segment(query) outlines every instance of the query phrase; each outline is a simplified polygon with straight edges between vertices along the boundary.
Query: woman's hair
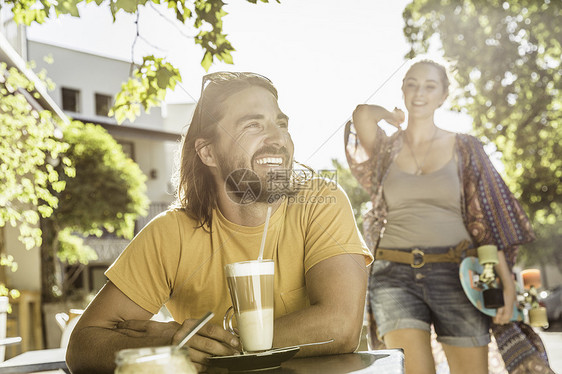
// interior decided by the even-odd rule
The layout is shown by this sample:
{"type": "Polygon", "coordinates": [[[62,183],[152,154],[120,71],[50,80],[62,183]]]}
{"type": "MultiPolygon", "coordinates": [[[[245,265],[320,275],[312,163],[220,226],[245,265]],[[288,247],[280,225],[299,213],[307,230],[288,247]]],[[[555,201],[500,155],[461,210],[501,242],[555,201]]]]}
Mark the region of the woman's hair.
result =
{"type": "Polygon", "coordinates": [[[182,138],[181,153],[178,170],[174,178],[176,186],[176,201],[174,206],[183,210],[192,218],[198,222],[198,226],[210,230],[212,225],[212,212],[217,206],[217,187],[209,167],[202,162],[197,151],[203,147],[217,140],[217,125],[224,115],[224,102],[233,95],[247,88],[254,86],[263,87],[273,94],[277,100],[278,96],[277,91],[270,80],[263,76],[254,73],[234,72],[219,72],[203,76],[201,95],[195,109],[193,117],[186,134],[182,138]],[[204,139],[203,143],[198,144],[199,149],[195,147],[196,139],[204,139]]]}
{"type": "Polygon", "coordinates": [[[450,82],[448,77],[447,68],[443,65],[433,60],[427,59],[422,59],[412,64],[406,73],[405,76],[416,66],[422,64],[430,65],[437,69],[441,77],[441,82],[446,93],[449,94],[449,90],[450,82]]]}

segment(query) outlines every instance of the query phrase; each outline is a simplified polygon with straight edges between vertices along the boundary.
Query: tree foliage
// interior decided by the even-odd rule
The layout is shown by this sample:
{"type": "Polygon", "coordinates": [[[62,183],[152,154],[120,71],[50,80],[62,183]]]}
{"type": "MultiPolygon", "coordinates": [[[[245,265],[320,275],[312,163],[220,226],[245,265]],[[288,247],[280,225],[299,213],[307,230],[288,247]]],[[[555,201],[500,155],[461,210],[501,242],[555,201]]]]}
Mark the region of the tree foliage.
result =
{"type": "Polygon", "coordinates": [[[165,97],[168,88],[173,90],[177,82],[181,82],[181,77],[178,70],[161,58],[156,58],[153,56],[144,57],[143,64],[133,72],[133,77],[130,77],[127,82],[122,83],[121,90],[116,97],[114,107],[109,111],[109,116],[115,116],[118,123],[122,123],[126,119],[133,121],[141,114],[141,107],[148,113],[151,107],[158,106],[165,97]]]}
{"type": "MultiPolygon", "coordinates": [[[[226,4],[221,0],[62,0],[58,1],[42,0],[38,1],[30,0],[3,0],[5,6],[11,7],[15,23],[29,25],[34,22],[42,24],[53,18],[65,15],[80,17],[78,5],[93,3],[101,7],[108,7],[115,22],[120,12],[138,14],[139,8],[154,4],[163,4],[174,11],[176,21],[183,25],[190,24],[198,32],[193,41],[202,47],[203,51],[202,66],[206,71],[216,61],[232,64],[233,60],[231,52],[235,51],[223,30],[223,17],[228,14],[222,7],[226,4]]],[[[156,58],[152,56],[145,56],[141,65],[135,67],[128,81],[122,84],[122,90],[117,97],[115,106],[112,112],[120,124],[127,118],[133,120],[138,116],[141,106],[146,110],[159,105],[164,98],[168,88],[173,89],[177,82],[181,82],[181,77],[178,70],[169,62],[162,58],[156,58]]],[[[258,0],[246,0],[255,4],[258,0]]],[[[259,0],[265,4],[269,0],[259,0]]]]}
{"type": "MultiPolygon", "coordinates": [[[[0,267],[4,267],[9,269],[10,271],[14,272],[17,270],[18,266],[14,259],[12,255],[6,255],[2,253],[0,256],[0,267]]],[[[9,289],[3,281],[0,281],[0,296],[11,296],[12,298],[16,298],[20,296],[20,292],[15,289],[9,289]]],[[[10,314],[11,309],[7,310],[10,314]]]]}
{"type": "MultiPolygon", "coordinates": [[[[34,83],[18,70],[1,63],[0,68],[0,155],[0,229],[9,224],[19,229],[19,239],[29,249],[40,246],[42,258],[43,301],[49,301],[54,294],[59,294],[63,288],[57,267],[60,260],[69,264],[86,263],[95,257],[95,252],[84,246],[80,235],[101,235],[104,230],[128,238],[133,237],[135,220],[138,215],[144,215],[148,206],[145,182],[146,178],[138,166],[124,154],[121,147],[102,127],[75,121],[66,124],[46,110],[37,110],[32,107],[32,97],[37,96],[34,83]]],[[[0,253],[0,265],[16,271],[17,265],[12,257],[0,253]]],[[[17,293],[0,284],[0,294],[17,293]]],[[[41,74],[40,79],[45,80],[45,76],[41,74]]]]}
{"type": "MultiPolygon", "coordinates": [[[[59,296],[66,295],[66,288],[58,267],[58,259],[68,264],[85,263],[97,258],[96,252],[84,245],[81,236],[92,235],[100,236],[106,231],[129,239],[133,237],[136,217],[146,214],[149,202],[146,193],[146,177],[135,162],[126,156],[121,147],[111,135],[100,126],[74,121],[64,126],[63,137],[69,146],[64,154],[76,168],[76,176],[65,178],[66,188],[56,193],[59,203],[51,216],[42,220],[43,242],[41,249],[44,274],[52,275],[43,278],[42,293],[44,300],[51,300],[59,296]]],[[[58,168],[65,167],[59,164],[58,168]]]]}
{"type": "MultiPolygon", "coordinates": [[[[70,146],[61,139],[62,135],[60,131],[61,121],[46,110],[35,110],[30,103],[37,94],[33,83],[16,68],[8,68],[5,63],[0,63],[0,227],[0,231],[8,224],[19,229],[19,240],[29,249],[42,244],[41,231],[38,224],[41,217],[49,217],[58,206],[59,200],[56,194],[64,189],[66,183],[62,176],[74,176],[74,169],[68,159],[62,155],[70,146]],[[61,158],[62,164],[58,170],[52,165],[52,161],[61,158]]],[[[0,265],[14,271],[18,268],[13,257],[6,255],[0,250],[0,265]]],[[[18,295],[16,290],[8,290],[5,285],[0,283],[0,295],[18,295]]]]}
{"type": "Polygon", "coordinates": [[[72,162],[76,169],[76,175],[71,178],[65,178],[66,188],[58,193],[59,205],[49,219],[53,220],[59,229],[68,229],[87,235],[95,235],[99,236],[103,233],[102,229],[129,239],[133,238],[135,221],[138,215],[146,215],[149,202],[146,193],[146,177],[135,162],[126,156],[121,147],[113,137],[99,125],[87,124],[77,121],[73,121],[64,127],[63,136],[69,147],[65,154],[72,162]]]}
{"type": "MultiPolygon", "coordinates": [[[[560,93],[562,88],[561,44],[562,40],[562,2],[549,0],[489,1],[467,0],[458,1],[444,0],[416,0],[407,6],[403,14],[405,22],[404,33],[412,48],[407,57],[424,53],[432,46],[440,44],[445,57],[454,61],[454,74],[459,87],[453,102],[456,109],[469,114],[474,120],[474,132],[486,142],[493,142],[502,156],[506,180],[529,214],[539,235],[539,240],[529,247],[525,257],[536,260],[539,253],[548,257],[558,250],[562,235],[562,225],[558,217],[562,216],[562,100],[560,93]],[[541,248],[542,252],[533,250],[541,248]]],[[[558,264],[562,266],[562,259],[558,258],[558,264]]]]}
{"type": "Polygon", "coordinates": [[[332,159],[332,164],[335,169],[337,178],[337,182],[345,191],[350,201],[358,228],[363,234],[363,216],[370,207],[370,196],[351,173],[350,169],[342,164],[341,162],[336,159],[332,159]]]}
{"type": "Polygon", "coordinates": [[[0,219],[0,228],[8,224],[19,228],[19,238],[28,249],[41,244],[40,231],[37,226],[40,217],[49,217],[58,204],[56,193],[62,191],[66,185],[62,175],[72,176],[75,172],[68,159],[61,154],[68,150],[69,145],[61,140],[60,126],[63,124],[47,110],[35,110],[28,101],[28,97],[35,95],[34,84],[15,68],[7,68],[6,63],[0,63],[0,136],[2,143],[0,149],[0,219]],[[51,161],[61,157],[63,166],[56,170],[51,161]]]}

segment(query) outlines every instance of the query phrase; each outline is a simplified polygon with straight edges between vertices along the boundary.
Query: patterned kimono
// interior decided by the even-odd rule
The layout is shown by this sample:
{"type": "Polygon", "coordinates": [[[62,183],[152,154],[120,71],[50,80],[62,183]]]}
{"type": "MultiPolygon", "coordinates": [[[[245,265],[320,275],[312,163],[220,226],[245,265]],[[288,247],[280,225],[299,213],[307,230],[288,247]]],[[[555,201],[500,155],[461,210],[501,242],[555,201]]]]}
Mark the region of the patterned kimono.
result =
{"type": "MultiPolygon", "coordinates": [[[[457,134],[456,138],[455,151],[461,185],[461,211],[464,223],[475,245],[493,244],[503,251],[510,268],[514,265],[517,253],[517,246],[531,241],[535,238],[529,221],[523,210],[491,163],[479,140],[469,135],[457,134]]],[[[383,233],[387,214],[387,207],[383,194],[383,183],[388,173],[390,165],[403,146],[403,131],[399,131],[388,137],[380,127],[376,126],[377,132],[374,157],[369,158],[357,139],[352,123],[348,122],[345,129],[345,142],[347,159],[353,174],[370,195],[373,207],[364,217],[364,235],[368,246],[374,252],[383,233]]],[[[503,326],[492,324],[492,330],[507,370],[511,373],[554,373],[549,367],[545,350],[541,340],[531,327],[521,322],[513,322],[503,326]]],[[[376,339],[376,325],[369,306],[370,333],[372,346],[381,347],[382,343],[376,339]]]]}

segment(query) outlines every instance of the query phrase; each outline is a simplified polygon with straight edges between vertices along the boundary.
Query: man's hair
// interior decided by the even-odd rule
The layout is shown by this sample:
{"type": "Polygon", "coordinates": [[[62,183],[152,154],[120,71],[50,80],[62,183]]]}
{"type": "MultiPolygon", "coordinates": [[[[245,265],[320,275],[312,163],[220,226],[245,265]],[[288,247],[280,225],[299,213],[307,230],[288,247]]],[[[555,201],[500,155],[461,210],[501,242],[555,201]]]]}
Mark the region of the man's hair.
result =
{"type": "Polygon", "coordinates": [[[180,162],[175,181],[177,185],[175,206],[183,210],[192,218],[198,222],[198,226],[210,231],[212,226],[212,211],[217,208],[217,187],[209,167],[202,162],[195,147],[196,139],[204,139],[204,143],[198,145],[201,148],[216,141],[218,133],[217,129],[219,122],[224,116],[224,102],[233,95],[249,87],[256,86],[266,88],[278,100],[278,93],[270,80],[258,74],[241,72],[219,72],[207,75],[203,78],[201,95],[195,109],[193,117],[186,134],[182,138],[180,162]]]}

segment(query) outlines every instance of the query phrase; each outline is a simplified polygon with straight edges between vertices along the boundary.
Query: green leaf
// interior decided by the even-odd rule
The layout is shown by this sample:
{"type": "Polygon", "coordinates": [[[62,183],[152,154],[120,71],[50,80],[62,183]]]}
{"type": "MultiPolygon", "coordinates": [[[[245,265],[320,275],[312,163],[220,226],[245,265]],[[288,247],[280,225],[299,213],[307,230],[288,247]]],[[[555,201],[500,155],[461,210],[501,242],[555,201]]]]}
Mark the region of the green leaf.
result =
{"type": "Polygon", "coordinates": [[[208,72],[209,69],[212,64],[213,60],[213,56],[211,52],[207,51],[204,56],[201,62],[201,66],[208,72]]]}
{"type": "Polygon", "coordinates": [[[227,63],[228,64],[234,64],[232,56],[227,50],[226,52],[224,52],[220,55],[223,62],[227,63]]]}
{"type": "Polygon", "coordinates": [[[137,8],[138,5],[136,0],[116,0],[114,4],[115,8],[124,10],[125,12],[132,13],[136,12],[137,8]]]}
{"type": "Polygon", "coordinates": [[[159,68],[156,73],[157,86],[161,89],[166,89],[168,86],[171,76],[170,72],[165,68],[159,68]]]}

